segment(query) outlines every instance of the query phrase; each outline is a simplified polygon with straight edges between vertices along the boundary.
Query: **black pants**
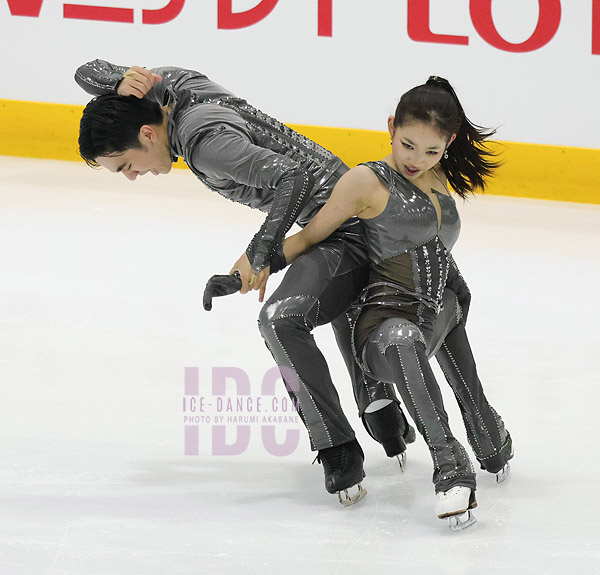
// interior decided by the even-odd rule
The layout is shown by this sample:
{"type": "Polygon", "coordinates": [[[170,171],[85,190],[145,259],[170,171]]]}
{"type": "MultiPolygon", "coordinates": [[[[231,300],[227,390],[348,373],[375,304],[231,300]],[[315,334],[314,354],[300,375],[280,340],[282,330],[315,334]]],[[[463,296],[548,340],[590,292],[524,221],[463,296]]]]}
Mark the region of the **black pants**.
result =
{"type": "Polygon", "coordinates": [[[360,414],[371,401],[385,398],[396,399],[393,384],[375,382],[361,371],[354,359],[349,322],[345,313],[366,285],[369,277],[369,264],[361,233],[337,231],[325,241],[307,251],[291,265],[278,288],[264,305],[259,317],[260,331],[277,364],[282,368],[282,375],[289,393],[297,401],[300,415],[309,433],[312,450],[319,450],[354,440],[354,432],[343,411],[325,359],[317,346],[311,333],[314,328],[328,323],[332,324],[338,345],[350,374],[360,414]]]}
{"type": "Polygon", "coordinates": [[[361,351],[361,361],[373,376],[387,382],[395,382],[406,407],[429,448],[434,467],[433,480],[436,491],[445,491],[457,485],[476,488],[475,474],[465,449],[452,434],[439,387],[428,360],[434,355],[454,393],[461,411],[469,442],[482,468],[494,473],[500,470],[510,457],[512,448],[511,440],[502,420],[486,399],[478,374],[466,333],[461,308],[454,292],[446,288],[443,295],[443,309],[431,323],[417,325],[409,318],[396,317],[385,320],[371,335],[361,351]]]}

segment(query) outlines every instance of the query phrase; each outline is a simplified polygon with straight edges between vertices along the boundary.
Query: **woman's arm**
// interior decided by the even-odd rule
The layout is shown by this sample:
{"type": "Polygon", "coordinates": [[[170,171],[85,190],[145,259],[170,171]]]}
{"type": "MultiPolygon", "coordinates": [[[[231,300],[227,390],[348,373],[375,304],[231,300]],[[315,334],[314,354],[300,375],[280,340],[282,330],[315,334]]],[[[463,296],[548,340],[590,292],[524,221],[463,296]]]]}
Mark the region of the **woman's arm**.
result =
{"type": "Polygon", "coordinates": [[[284,253],[287,264],[291,263],[305,251],[328,237],[347,220],[354,216],[360,217],[372,207],[375,177],[374,179],[372,171],[364,166],[357,166],[342,176],[336,185],[329,200],[304,229],[285,240],[284,245],[284,253]]]}
{"type": "MultiPolygon", "coordinates": [[[[284,241],[283,248],[286,264],[289,265],[310,247],[326,239],[342,224],[353,216],[369,218],[378,215],[384,209],[388,196],[387,192],[382,195],[377,178],[370,169],[365,166],[357,166],[342,176],[336,185],[330,198],[305,228],[284,241]]],[[[259,290],[259,301],[263,302],[270,271],[268,267],[251,278],[250,287],[255,290],[259,290]]]]}
{"type": "MultiPolygon", "coordinates": [[[[372,207],[375,177],[371,170],[363,166],[357,166],[342,176],[336,185],[329,199],[305,228],[284,240],[283,251],[287,265],[291,264],[304,252],[312,246],[326,239],[342,224],[353,216],[360,216],[366,212],[372,207]]],[[[263,301],[267,283],[270,273],[269,266],[251,278],[250,285],[251,289],[259,291],[259,301],[263,301]]]]}

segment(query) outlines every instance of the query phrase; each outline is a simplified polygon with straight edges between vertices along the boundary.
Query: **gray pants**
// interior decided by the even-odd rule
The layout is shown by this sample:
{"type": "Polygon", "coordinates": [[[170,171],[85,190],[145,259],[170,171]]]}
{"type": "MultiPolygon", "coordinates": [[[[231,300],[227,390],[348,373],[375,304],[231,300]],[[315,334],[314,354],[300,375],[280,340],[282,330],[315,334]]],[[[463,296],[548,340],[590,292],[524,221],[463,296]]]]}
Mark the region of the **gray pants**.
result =
{"type": "Polygon", "coordinates": [[[406,407],[429,448],[434,467],[433,480],[436,492],[445,491],[459,484],[475,490],[476,485],[475,474],[465,449],[452,434],[444,407],[441,392],[428,360],[434,355],[454,393],[461,411],[469,442],[482,468],[494,473],[500,470],[510,457],[512,446],[510,437],[501,418],[488,403],[478,376],[475,362],[469,345],[461,310],[455,293],[446,288],[443,295],[443,310],[433,319],[433,324],[426,322],[418,326],[409,319],[395,317],[385,320],[371,335],[362,350],[361,359],[372,375],[386,382],[395,382],[406,407]]]}
{"type": "Polygon", "coordinates": [[[343,411],[325,359],[317,346],[311,333],[314,328],[328,323],[332,324],[338,345],[350,374],[360,414],[375,399],[397,399],[393,384],[376,382],[362,372],[355,361],[352,349],[350,326],[345,311],[357,298],[369,279],[369,263],[361,234],[338,231],[323,242],[307,251],[291,265],[280,285],[265,304],[259,316],[259,329],[277,364],[282,368],[282,375],[288,391],[298,405],[298,411],[309,433],[312,450],[320,450],[354,440],[354,432],[343,411]]]}

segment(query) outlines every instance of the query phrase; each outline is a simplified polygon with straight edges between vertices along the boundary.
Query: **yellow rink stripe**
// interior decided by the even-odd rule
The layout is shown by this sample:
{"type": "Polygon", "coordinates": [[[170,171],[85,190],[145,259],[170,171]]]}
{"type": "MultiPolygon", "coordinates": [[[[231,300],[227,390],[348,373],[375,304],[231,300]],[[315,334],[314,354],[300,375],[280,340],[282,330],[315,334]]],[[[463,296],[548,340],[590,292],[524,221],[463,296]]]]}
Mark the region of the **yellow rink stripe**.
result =
{"type": "MultiPolygon", "coordinates": [[[[496,144],[501,153],[504,164],[490,184],[487,193],[508,196],[600,204],[600,186],[598,182],[600,170],[600,150],[581,148],[505,142],[496,144]]],[[[0,155],[80,161],[77,151],[78,126],[83,107],[78,106],[7,100],[0,100],[0,155]]],[[[350,166],[366,160],[380,159],[389,153],[389,135],[385,132],[366,130],[289,125],[338,155],[350,166]]]]}

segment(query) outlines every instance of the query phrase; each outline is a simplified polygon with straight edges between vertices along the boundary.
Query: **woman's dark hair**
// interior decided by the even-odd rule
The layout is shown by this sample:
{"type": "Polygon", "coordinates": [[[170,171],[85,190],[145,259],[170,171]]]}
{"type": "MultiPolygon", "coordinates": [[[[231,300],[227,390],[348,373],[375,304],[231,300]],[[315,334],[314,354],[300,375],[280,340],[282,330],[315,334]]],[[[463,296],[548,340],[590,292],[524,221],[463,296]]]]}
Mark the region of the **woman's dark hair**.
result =
{"type": "Polygon", "coordinates": [[[90,101],[85,108],[80,122],[79,143],[79,153],[89,166],[98,167],[97,158],[103,156],[118,154],[130,149],[140,148],[139,134],[141,126],[161,124],[163,120],[163,113],[159,104],[145,98],[140,99],[134,96],[111,95],[100,96],[90,101]]]}
{"type": "Polygon", "coordinates": [[[473,124],[467,118],[454,90],[448,81],[436,76],[431,76],[425,84],[415,87],[402,96],[396,110],[394,121],[394,126],[401,126],[414,121],[420,121],[435,126],[448,140],[453,133],[457,136],[447,150],[448,158],[442,157],[440,163],[454,191],[464,198],[469,192],[473,192],[478,188],[485,190],[486,180],[502,163],[494,158],[498,155],[486,145],[486,140],[496,132],[473,124]]]}

